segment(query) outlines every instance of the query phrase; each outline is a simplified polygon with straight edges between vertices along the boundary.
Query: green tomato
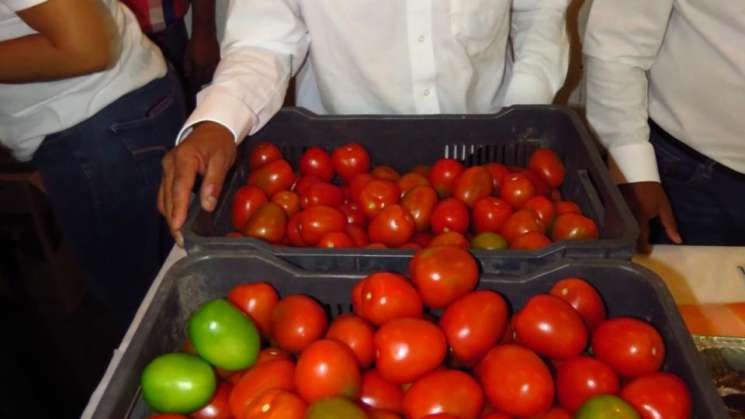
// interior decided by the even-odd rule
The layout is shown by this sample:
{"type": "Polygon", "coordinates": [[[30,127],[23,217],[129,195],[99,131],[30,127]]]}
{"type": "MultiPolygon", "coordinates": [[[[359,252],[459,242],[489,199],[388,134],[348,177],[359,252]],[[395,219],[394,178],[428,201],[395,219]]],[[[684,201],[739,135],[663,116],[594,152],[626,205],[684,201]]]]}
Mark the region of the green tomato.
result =
{"type": "Polygon", "coordinates": [[[489,232],[482,232],[474,237],[471,241],[471,246],[473,249],[496,250],[508,249],[508,244],[506,240],[501,236],[495,233],[489,232]]]}
{"type": "Polygon", "coordinates": [[[640,417],[633,407],[620,398],[612,395],[601,395],[592,398],[584,403],[576,415],[574,419],[640,419],[640,417]]]}
{"type": "Polygon", "coordinates": [[[260,336],[251,319],[227,301],[222,299],[217,299],[205,304],[192,314],[188,324],[189,336],[199,355],[213,365],[231,371],[244,369],[253,365],[256,361],[260,346],[260,336]]]}
{"type": "Polygon", "coordinates": [[[340,418],[349,419],[369,419],[365,411],[353,402],[343,397],[333,397],[314,402],[309,408],[304,419],[336,419],[340,418]]]}
{"type": "Polygon", "coordinates": [[[199,410],[207,404],[212,397],[216,387],[216,380],[214,372],[211,366],[199,357],[182,353],[169,353],[158,357],[149,363],[142,373],[141,382],[143,396],[148,405],[154,410],[161,412],[187,414],[199,410]]]}

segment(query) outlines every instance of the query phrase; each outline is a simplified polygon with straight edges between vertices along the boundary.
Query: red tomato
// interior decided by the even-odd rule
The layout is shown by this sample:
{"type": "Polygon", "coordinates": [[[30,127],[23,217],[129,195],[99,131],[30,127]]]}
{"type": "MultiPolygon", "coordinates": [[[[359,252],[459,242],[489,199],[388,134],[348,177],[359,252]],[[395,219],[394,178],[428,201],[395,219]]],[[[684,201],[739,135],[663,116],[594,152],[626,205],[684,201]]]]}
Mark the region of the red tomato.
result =
{"type": "Polygon", "coordinates": [[[531,250],[540,249],[549,245],[552,243],[548,237],[541,233],[533,231],[522,235],[513,240],[510,244],[510,249],[521,250],[531,250]]]}
{"type": "Polygon", "coordinates": [[[374,329],[367,321],[353,314],[345,314],[336,318],[331,324],[326,335],[327,339],[334,339],[346,344],[353,352],[358,362],[360,368],[368,368],[372,363],[374,356],[374,329]]]}
{"type": "Polygon", "coordinates": [[[359,206],[355,203],[346,203],[341,205],[338,209],[346,216],[347,224],[352,224],[357,225],[364,228],[367,224],[367,220],[364,213],[359,206]]]}
{"type": "Polygon", "coordinates": [[[230,419],[231,415],[228,400],[233,387],[233,385],[228,383],[220,383],[215,393],[209,403],[201,409],[195,412],[190,415],[192,419],[230,419]]]}
{"type": "Polygon", "coordinates": [[[279,389],[272,389],[264,392],[253,401],[247,408],[244,415],[238,419],[304,419],[307,408],[307,404],[298,396],[290,392],[279,389]]]}
{"type": "Polygon", "coordinates": [[[537,174],[531,170],[522,170],[517,172],[517,173],[522,175],[526,177],[533,185],[535,189],[535,194],[538,195],[547,196],[551,193],[550,188],[547,182],[541,177],[537,174]]]}
{"type": "Polygon", "coordinates": [[[482,419],[511,419],[510,417],[500,413],[490,413],[482,417],[482,419]]]}
{"type": "Polygon", "coordinates": [[[264,240],[271,243],[279,243],[284,236],[287,222],[287,216],[284,210],[277,204],[270,202],[259,208],[252,216],[244,226],[242,233],[247,236],[264,240]]]}
{"type": "Polygon", "coordinates": [[[399,200],[400,196],[400,192],[396,183],[387,180],[377,179],[373,179],[366,183],[360,193],[357,203],[362,210],[369,219],[373,218],[383,210],[387,206],[396,204],[399,200]]]}
{"type": "Polygon", "coordinates": [[[342,191],[338,186],[325,182],[316,182],[306,188],[305,192],[300,197],[301,206],[305,209],[310,207],[322,205],[336,208],[342,204],[344,200],[344,195],[342,191]]]}
{"type": "Polygon", "coordinates": [[[557,216],[562,214],[571,213],[582,214],[582,211],[576,203],[569,201],[557,201],[555,204],[556,212],[557,216]]]}
{"type": "Polygon", "coordinates": [[[290,189],[295,179],[295,176],[292,168],[286,160],[275,160],[260,167],[249,174],[248,180],[247,184],[257,186],[263,190],[267,196],[271,196],[280,191],[290,189]]]}
{"type": "Polygon", "coordinates": [[[502,181],[504,177],[510,173],[508,169],[504,165],[497,163],[490,163],[485,166],[490,174],[492,181],[493,189],[494,193],[498,195],[500,193],[502,181]]]}
{"type": "Polygon", "coordinates": [[[565,172],[564,166],[557,154],[550,149],[542,148],[535,150],[529,159],[528,168],[541,176],[543,180],[547,182],[552,188],[556,188],[563,183],[565,172]]]}
{"type": "Polygon", "coordinates": [[[301,237],[306,244],[312,246],[316,245],[321,239],[323,235],[329,232],[341,232],[345,230],[346,222],[345,216],[337,209],[325,206],[316,206],[300,211],[299,226],[301,237]]]}
{"type": "Polygon", "coordinates": [[[429,186],[416,186],[404,195],[401,201],[401,205],[409,212],[415,221],[416,231],[423,232],[429,229],[431,216],[438,199],[435,190],[429,186]]]}
{"type": "Polygon", "coordinates": [[[546,294],[539,294],[529,299],[524,308],[518,313],[515,325],[515,332],[517,341],[541,355],[558,360],[567,359],[578,355],[586,348],[588,339],[586,328],[580,316],[569,304],[557,297],[546,294]]]}
{"type": "Polygon", "coordinates": [[[540,220],[546,225],[551,225],[555,217],[555,211],[553,202],[545,196],[539,195],[540,196],[535,196],[530,199],[524,204],[523,208],[533,209],[537,214],[540,220]]]}
{"type": "Polygon", "coordinates": [[[368,227],[368,234],[371,241],[382,243],[390,247],[398,247],[409,241],[413,235],[415,230],[415,224],[413,218],[406,209],[399,205],[390,205],[385,208],[373,218],[368,227]]]}
{"type": "Polygon", "coordinates": [[[410,275],[420,294],[425,305],[434,308],[444,308],[452,302],[474,289],[478,281],[479,275],[478,266],[473,256],[467,251],[457,247],[449,246],[439,246],[418,251],[409,264],[410,275]]]}
{"type": "Polygon", "coordinates": [[[558,407],[554,407],[543,415],[542,415],[534,419],[572,419],[572,417],[568,411],[562,408],[558,407]]]}
{"type": "Polygon", "coordinates": [[[413,242],[417,243],[421,248],[427,247],[433,238],[432,234],[427,232],[419,232],[421,233],[416,233],[413,238],[413,242]]]}
{"type": "Polygon", "coordinates": [[[567,213],[558,216],[555,221],[552,231],[552,238],[554,241],[569,240],[589,240],[598,239],[599,235],[597,227],[593,220],[580,214],[571,213],[567,213]]]}
{"type": "Polygon", "coordinates": [[[344,232],[328,232],[323,235],[321,239],[316,246],[320,248],[335,249],[351,248],[355,247],[354,242],[350,236],[344,232]]]}
{"type": "Polygon", "coordinates": [[[481,362],[479,369],[481,382],[488,398],[492,405],[500,411],[516,417],[531,417],[547,412],[550,408],[554,399],[554,384],[549,370],[540,358],[533,352],[521,346],[509,344],[497,346],[490,350],[481,362]]]}
{"type": "Polygon", "coordinates": [[[537,214],[532,209],[524,209],[517,211],[508,218],[503,225],[500,234],[510,243],[521,236],[532,231],[541,233],[545,233],[545,225],[540,220],[537,214]]]}
{"type": "Polygon", "coordinates": [[[377,409],[373,409],[368,412],[368,419],[402,419],[401,416],[393,412],[386,410],[377,409]]]}
{"type": "Polygon", "coordinates": [[[660,368],[665,356],[665,348],[662,338],[655,328],[647,323],[636,319],[620,317],[604,321],[596,328],[592,337],[592,346],[593,352],[598,359],[606,363],[623,377],[635,377],[655,372],[660,368]]]}
{"type": "Polygon", "coordinates": [[[575,278],[567,278],[557,282],[552,288],[550,293],[562,299],[571,305],[581,316],[590,331],[594,331],[599,324],[606,319],[606,310],[603,301],[601,297],[592,285],[581,279],[575,278]]]}
{"type": "Polygon", "coordinates": [[[257,358],[256,365],[263,363],[270,362],[276,360],[282,360],[293,361],[289,353],[281,349],[273,347],[269,347],[262,350],[259,354],[257,358]]]}
{"type": "Polygon", "coordinates": [[[152,415],[147,417],[147,419],[190,419],[187,417],[182,415],[170,414],[166,414],[162,415],[152,415]]]}
{"type": "Polygon", "coordinates": [[[367,246],[369,242],[368,236],[366,230],[362,227],[358,225],[354,224],[348,224],[345,230],[346,234],[350,237],[353,243],[353,247],[359,248],[367,246]]]}
{"type": "Polygon", "coordinates": [[[619,379],[613,370],[607,365],[597,359],[585,356],[581,356],[564,361],[558,368],[556,376],[557,396],[559,404],[571,412],[575,412],[588,400],[595,396],[605,394],[616,394],[619,389],[619,379]]]}
{"type": "Polygon", "coordinates": [[[685,383],[676,375],[668,373],[654,373],[637,378],[626,384],[621,392],[621,397],[636,409],[643,419],[687,419],[691,417],[691,402],[690,393],[685,383]]]}
{"type": "Polygon", "coordinates": [[[451,159],[440,159],[432,167],[429,173],[429,181],[430,183],[436,191],[440,198],[446,198],[450,196],[454,189],[456,180],[464,170],[465,168],[461,162],[451,159]]]}
{"type": "Polygon", "coordinates": [[[337,148],[333,151],[332,156],[333,165],[335,170],[341,177],[347,181],[351,180],[353,176],[359,173],[364,173],[369,171],[370,167],[370,157],[367,151],[359,144],[348,144],[337,148]]]}
{"type": "Polygon", "coordinates": [[[451,246],[458,247],[465,250],[469,250],[470,244],[466,237],[462,234],[457,232],[452,231],[448,232],[441,233],[431,239],[426,247],[451,246]]]}
{"type": "Polygon", "coordinates": [[[331,157],[324,149],[317,147],[312,147],[307,149],[300,159],[299,164],[300,172],[304,175],[313,175],[323,181],[328,182],[334,177],[334,170],[331,157]]]}
{"type": "Polygon", "coordinates": [[[371,171],[371,175],[375,178],[379,179],[388,180],[396,182],[402,177],[396,170],[389,166],[380,165],[382,166],[377,166],[371,171]]]}
{"type": "Polygon", "coordinates": [[[405,244],[400,246],[399,248],[402,249],[414,249],[418,250],[422,248],[418,243],[413,242],[409,242],[405,244]]]}
{"type": "Polygon", "coordinates": [[[277,360],[255,365],[245,372],[238,383],[234,386],[229,398],[229,404],[232,415],[236,418],[242,417],[247,408],[255,398],[259,396],[265,391],[271,389],[280,389],[290,391],[294,389],[295,366],[291,361],[283,360],[277,360]]]}
{"type": "Polygon", "coordinates": [[[371,369],[364,373],[362,380],[362,389],[360,399],[361,402],[372,408],[386,410],[398,413],[401,412],[404,393],[400,385],[392,384],[384,379],[377,370],[371,369]]]}
{"type": "Polygon", "coordinates": [[[295,372],[295,382],[298,392],[302,398],[311,403],[315,401],[329,397],[340,396],[351,398],[355,398],[359,396],[361,384],[361,377],[355,356],[351,349],[343,343],[328,339],[323,339],[313,343],[305,349],[299,357],[295,372]]]}
{"type": "Polygon", "coordinates": [[[506,221],[513,213],[513,211],[509,204],[502,200],[494,197],[485,197],[478,200],[475,204],[472,211],[472,219],[473,221],[472,228],[475,233],[490,232],[499,233],[503,225],[506,221]]]}
{"type": "Polygon", "coordinates": [[[488,170],[480,165],[466,169],[457,179],[454,186],[453,196],[463,202],[469,207],[473,207],[476,202],[480,199],[489,196],[492,192],[493,185],[491,176],[488,170]]]}
{"type": "Polygon", "coordinates": [[[416,165],[412,170],[412,172],[420,174],[426,177],[429,177],[429,173],[431,172],[431,167],[427,165],[419,164],[421,165],[416,165]]]}
{"type": "Polygon", "coordinates": [[[380,243],[372,243],[366,246],[367,248],[376,249],[385,249],[389,248],[384,244],[380,243]]]}
{"type": "Polygon", "coordinates": [[[518,209],[522,208],[525,203],[536,194],[535,186],[533,184],[524,174],[516,173],[507,175],[503,178],[499,196],[506,202],[514,208],[518,209]]]}
{"type": "Polygon", "coordinates": [[[265,143],[260,143],[255,146],[251,152],[249,158],[249,169],[254,170],[273,161],[282,159],[283,157],[281,152],[275,144],[265,143]]]}
{"type": "Polygon", "coordinates": [[[302,295],[292,295],[284,298],[276,305],[272,315],[271,329],[274,340],[280,348],[292,353],[299,353],[313,342],[323,336],[327,326],[326,314],[322,307],[312,298],[302,295]]]}
{"type": "Polygon", "coordinates": [[[277,193],[270,200],[283,208],[288,217],[292,216],[299,211],[300,207],[300,199],[298,195],[293,192],[284,190],[277,193]]]}
{"type": "Polygon", "coordinates": [[[243,237],[242,233],[241,233],[237,231],[233,231],[226,234],[226,237],[236,238],[237,237],[243,237]]]}
{"type": "Polygon", "coordinates": [[[350,200],[355,203],[361,202],[360,201],[361,192],[368,182],[374,179],[369,173],[361,173],[354,176],[349,183],[349,188],[350,200]]]}
{"type": "Polygon", "coordinates": [[[299,195],[305,194],[310,186],[314,184],[322,181],[321,179],[315,176],[311,175],[306,175],[299,178],[295,183],[292,189],[295,192],[299,195]]]}
{"type": "Polygon", "coordinates": [[[402,195],[403,196],[410,190],[417,186],[428,186],[430,185],[427,177],[419,173],[410,172],[402,176],[398,181],[398,185],[402,195]]]}
{"type": "Polygon", "coordinates": [[[404,317],[420,317],[422,313],[422,302],[419,295],[409,281],[401,275],[392,273],[380,272],[371,275],[362,280],[355,288],[354,292],[357,296],[353,300],[354,310],[357,315],[370,321],[374,324],[379,326],[393,319],[404,317]]]}
{"type": "Polygon", "coordinates": [[[263,282],[258,283],[244,284],[233,287],[228,294],[228,300],[234,305],[249,316],[259,329],[263,336],[270,336],[271,330],[271,321],[272,313],[279,300],[277,293],[272,286],[263,282]]]}
{"type": "Polygon", "coordinates": [[[256,186],[241,186],[236,192],[233,197],[231,214],[232,216],[232,225],[239,230],[243,228],[252,215],[262,206],[268,202],[267,196],[261,189],[256,186]]]}
{"type": "Polygon", "coordinates": [[[507,306],[503,298],[495,292],[486,290],[480,290],[469,293],[450,304],[441,316],[439,324],[445,333],[453,356],[460,360],[466,365],[472,365],[483,357],[497,342],[504,332],[507,322],[507,306]]]}
{"type": "Polygon", "coordinates": [[[422,419],[461,419],[460,417],[453,415],[445,413],[439,413],[435,414],[429,415],[423,417],[422,419]]]}
{"type": "Polygon", "coordinates": [[[483,392],[478,382],[469,375],[461,371],[453,370],[438,370],[430,373],[417,380],[405,394],[403,401],[403,410],[407,418],[418,419],[434,414],[441,413],[449,414],[462,419],[477,419],[481,413],[484,402],[483,392]]]}
{"type": "Polygon", "coordinates": [[[454,198],[449,198],[441,201],[435,206],[430,219],[432,230],[435,234],[451,231],[458,232],[464,234],[468,228],[469,222],[469,214],[468,209],[463,202],[454,198]]]}
{"type": "Polygon", "coordinates": [[[375,336],[376,358],[376,368],[384,379],[396,384],[400,384],[412,382],[438,367],[445,358],[447,346],[446,339],[441,330],[434,324],[426,320],[415,318],[398,318],[385,323],[377,332],[375,336]]]}
{"type": "Polygon", "coordinates": [[[286,228],[286,234],[290,244],[293,246],[301,247],[308,246],[303,239],[300,231],[300,227],[301,213],[296,213],[289,218],[286,228]]]}

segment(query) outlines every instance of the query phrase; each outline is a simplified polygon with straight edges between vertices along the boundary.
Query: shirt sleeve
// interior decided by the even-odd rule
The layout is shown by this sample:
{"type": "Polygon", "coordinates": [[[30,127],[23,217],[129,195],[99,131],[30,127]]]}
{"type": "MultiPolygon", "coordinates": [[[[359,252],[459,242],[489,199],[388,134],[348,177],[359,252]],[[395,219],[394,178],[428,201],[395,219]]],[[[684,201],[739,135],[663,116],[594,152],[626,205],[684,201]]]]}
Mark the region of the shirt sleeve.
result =
{"type": "Polygon", "coordinates": [[[0,0],[0,4],[3,4],[11,10],[11,11],[16,12],[24,10],[38,5],[46,2],[48,0],[0,0]]]}
{"type": "Polygon", "coordinates": [[[653,146],[649,143],[648,104],[648,87],[647,72],[655,61],[665,34],[673,5],[673,0],[594,0],[591,10],[584,42],[587,100],[586,108],[588,120],[602,143],[608,148],[609,154],[622,176],[617,180],[623,183],[650,181],[660,182],[653,146]]]}
{"type": "Polygon", "coordinates": [[[569,44],[566,26],[566,16],[569,0],[513,0],[511,34],[514,57],[512,76],[506,91],[505,105],[524,104],[550,104],[565,80],[569,62],[569,44]]]}
{"type": "Polygon", "coordinates": [[[177,142],[184,138],[195,124],[205,121],[217,122],[230,130],[238,143],[264,126],[282,106],[290,77],[298,71],[308,51],[309,39],[308,32],[301,18],[297,0],[230,0],[228,7],[225,35],[221,49],[222,57],[211,84],[197,95],[197,106],[179,134],[177,142]]]}

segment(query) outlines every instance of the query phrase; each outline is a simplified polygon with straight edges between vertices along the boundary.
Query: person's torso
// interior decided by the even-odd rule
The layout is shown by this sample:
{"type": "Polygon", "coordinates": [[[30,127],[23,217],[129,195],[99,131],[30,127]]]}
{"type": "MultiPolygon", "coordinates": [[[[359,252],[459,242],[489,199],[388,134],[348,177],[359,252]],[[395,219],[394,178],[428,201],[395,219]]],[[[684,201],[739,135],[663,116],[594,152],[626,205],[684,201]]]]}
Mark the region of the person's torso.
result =
{"type": "Polygon", "coordinates": [[[668,132],[709,157],[738,171],[745,173],[745,118],[742,114],[745,109],[745,2],[738,0],[675,0],[674,9],[657,59],[650,72],[650,117],[668,132]]]}
{"type": "Polygon", "coordinates": [[[410,114],[461,113],[493,113],[501,107],[500,88],[505,78],[510,20],[511,0],[441,0],[437,1],[361,0],[347,2],[335,0],[298,0],[301,15],[310,35],[310,58],[298,77],[298,104],[320,113],[406,113],[410,114]]]}
{"type": "MultiPolygon", "coordinates": [[[[0,84],[0,140],[21,159],[28,159],[38,146],[44,136],[66,129],[94,115],[100,110],[120,97],[166,74],[166,65],[159,51],[141,32],[133,14],[116,0],[104,0],[117,24],[121,38],[122,50],[118,62],[110,69],[92,74],[55,81],[18,84],[0,84]]],[[[33,29],[27,26],[16,14],[0,5],[0,41],[16,38],[36,33],[33,29]]]]}

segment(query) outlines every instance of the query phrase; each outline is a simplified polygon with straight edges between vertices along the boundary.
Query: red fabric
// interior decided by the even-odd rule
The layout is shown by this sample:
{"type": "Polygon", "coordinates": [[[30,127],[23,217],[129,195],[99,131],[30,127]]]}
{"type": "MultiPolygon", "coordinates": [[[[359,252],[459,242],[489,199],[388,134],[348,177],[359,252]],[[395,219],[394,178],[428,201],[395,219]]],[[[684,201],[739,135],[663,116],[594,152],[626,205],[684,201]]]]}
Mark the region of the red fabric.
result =
{"type": "Polygon", "coordinates": [[[120,0],[131,9],[137,18],[144,32],[149,33],[159,31],[183,18],[187,12],[190,4],[189,0],[120,0]]]}

